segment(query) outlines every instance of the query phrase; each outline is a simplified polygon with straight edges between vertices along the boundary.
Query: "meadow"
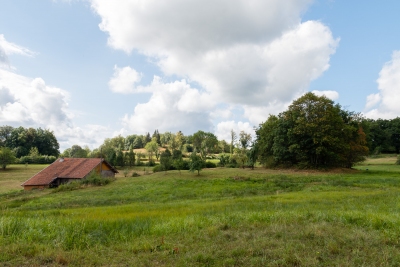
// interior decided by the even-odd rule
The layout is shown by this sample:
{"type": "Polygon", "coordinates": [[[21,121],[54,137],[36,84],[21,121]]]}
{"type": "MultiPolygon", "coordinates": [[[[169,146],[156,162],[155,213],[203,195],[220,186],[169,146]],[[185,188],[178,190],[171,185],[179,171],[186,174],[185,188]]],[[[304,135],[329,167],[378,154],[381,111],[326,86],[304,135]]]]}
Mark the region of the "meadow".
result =
{"type": "Polygon", "coordinates": [[[394,165],[395,157],[369,159],[351,170],[341,169],[330,171],[311,171],[219,168],[202,170],[200,176],[186,171],[173,171],[142,175],[149,172],[142,168],[134,169],[142,176],[125,178],[121,171],[116,181],[106,186],[88,187],[73,191],[37,190],[26,192],[16,187],[44,166],[25,166],[11,165],[9,171],[0,172],[0,266],[400,266],[400,165],[394,165]]]}

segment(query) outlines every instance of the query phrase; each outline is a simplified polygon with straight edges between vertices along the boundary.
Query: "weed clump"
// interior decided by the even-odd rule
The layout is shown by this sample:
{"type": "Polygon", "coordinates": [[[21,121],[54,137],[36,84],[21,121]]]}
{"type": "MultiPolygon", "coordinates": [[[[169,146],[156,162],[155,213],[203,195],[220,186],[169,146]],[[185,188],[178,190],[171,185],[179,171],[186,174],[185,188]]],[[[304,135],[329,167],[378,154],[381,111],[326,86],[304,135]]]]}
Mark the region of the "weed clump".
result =
{"type": "Polygon", "coordinates": [[[69,191],[81,189],[90,186],[101,186],[109,184],[117,179],[114,178],[116,177],[103,177],[100,175],[95,173],[91,173],[88,177],[71,182],[61,185],[54,189],[54,192],[69,191]]]}

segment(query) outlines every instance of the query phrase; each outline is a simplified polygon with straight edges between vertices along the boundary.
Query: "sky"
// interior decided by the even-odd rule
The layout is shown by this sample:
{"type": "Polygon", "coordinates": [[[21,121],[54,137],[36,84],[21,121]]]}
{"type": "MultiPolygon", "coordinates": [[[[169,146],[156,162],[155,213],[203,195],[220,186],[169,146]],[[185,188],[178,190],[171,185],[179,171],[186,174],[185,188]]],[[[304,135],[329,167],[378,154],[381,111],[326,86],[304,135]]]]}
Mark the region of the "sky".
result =
{"type": "Polygon", "coordinates": [[[0,126],[5,125],[51,129],[59,141],[61,152],[75,144],[93,149],[102,144],[105,138],[123,135],[153,133],[157,128],[160,133],[181,131],[186,135],[202,130],[216,134],[219,139],[229,140],[230,130],[251,132],[271,114],[278,114],[286,109],[293,100],[310,91],[328,97],[348,110],[362,113],[365,117],[375,119],[392,119],[400,115],[400,35],[398,29],[400,22],[400,1],[283,0],[121,0],[117,1],[99,0],[0,0],[0,126]]]}

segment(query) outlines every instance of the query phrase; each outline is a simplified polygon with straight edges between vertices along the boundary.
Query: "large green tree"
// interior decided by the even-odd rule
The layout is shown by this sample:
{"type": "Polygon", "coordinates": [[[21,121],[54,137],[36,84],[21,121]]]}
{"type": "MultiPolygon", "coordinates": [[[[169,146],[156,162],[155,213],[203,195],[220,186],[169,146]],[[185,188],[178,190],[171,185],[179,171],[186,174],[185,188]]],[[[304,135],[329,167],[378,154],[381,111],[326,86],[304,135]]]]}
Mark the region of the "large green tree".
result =
{"type": "Polygon", "coordinates": [[[5,147],[0,147],[0,165],[3,170],[5,170],[7,165],[14,163],[15,159],[16,159],[15,156],[14,152],[9,148],[5,147]]]}
{"type": "Polygon", "coordinates": [[[213,134],[209,132],[205,132],[200,130],[194,134],[192,140],[195,151],[195,152],[199,152],[203,160],[204,161],[205,161],[207,156],[212,153],[214,153],[214,151],[218,149],[218,141],[217,137],[213,134]]]}
{"type": "Polygon", "coordinates": [[[1,126],[0,129],[0,147],[6,147],[9,141],[9,139],[14,128],[11,126],[7,126],[1,126]]]}
{"type": "Polygon", "coordinates": [[[157,149],[158,151],[158,144],[155,138],[154,139],[146,144],[145,149],[147,150],[149,157],[149,163],[153,161],[153,155],[156,151],[157,149]]]}
{"type": "Polygon", "coordinates": [[[271,159],[277,164],[285,165],[286,164],[312,168],[325,167],[350,167],[355,163],[362,160],[364,156],[368,153],[365,136],[361,125],[362,121],[361,117],[357,114],[350,112],[341,109],[340,105],[323,96],[317,96],[312,93],[307,93],[295,101],[289,106],[288,110],[281,113],[277,116],[270,116],[267,121],[258,128],[257,133],[257,146],[262,162],[271,159]]]}
{"type": "Polygon", "coordinates": [[[87,155],[87,150],[83,149],[81,146],[77,145],[74,145],[70,148],[69,153],[69,157],[76,158],[85,158],[89,155],[87,155]]]}
{"type": "Polygon", "coordinates": [[[166,172],[169,170],[172,164],[172,155],[168,148],[166,150],[161,153],[160,158],[160,164],[162,169],[166,172]]]}

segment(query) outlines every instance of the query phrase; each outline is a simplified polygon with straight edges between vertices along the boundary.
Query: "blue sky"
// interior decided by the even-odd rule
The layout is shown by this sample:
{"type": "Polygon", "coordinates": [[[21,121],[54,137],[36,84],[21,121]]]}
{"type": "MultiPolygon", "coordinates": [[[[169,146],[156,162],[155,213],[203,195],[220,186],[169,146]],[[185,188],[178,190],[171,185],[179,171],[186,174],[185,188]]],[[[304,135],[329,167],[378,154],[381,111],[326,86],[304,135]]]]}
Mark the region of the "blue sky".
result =
{"type": "Polygon", "coordinates": [[[230,130],[251,132],[253,127],[266,120],[269,114],[277,114],[287,108],[291,101],[308,91],[324,94],[351,111],[362,112],[366,117],[391,119],[400,114],[400,50],[400,37],[398,33],[400,2],[395,1],[271,0],[220,0],[216,1],[172,0],[162,2],[151,0],[114,1],[98,0],[75,1],[29,0],[10,1],[0,0],[0,125],[49,128],[54,131],[61,145],[61,150],[76,144],[96,148],[105,138],[120,135],[152,133],[156,128],[161,132],[182,130],[186,135],[201,130],[214,132],[221,139],[228,138],[230,130]]]}

